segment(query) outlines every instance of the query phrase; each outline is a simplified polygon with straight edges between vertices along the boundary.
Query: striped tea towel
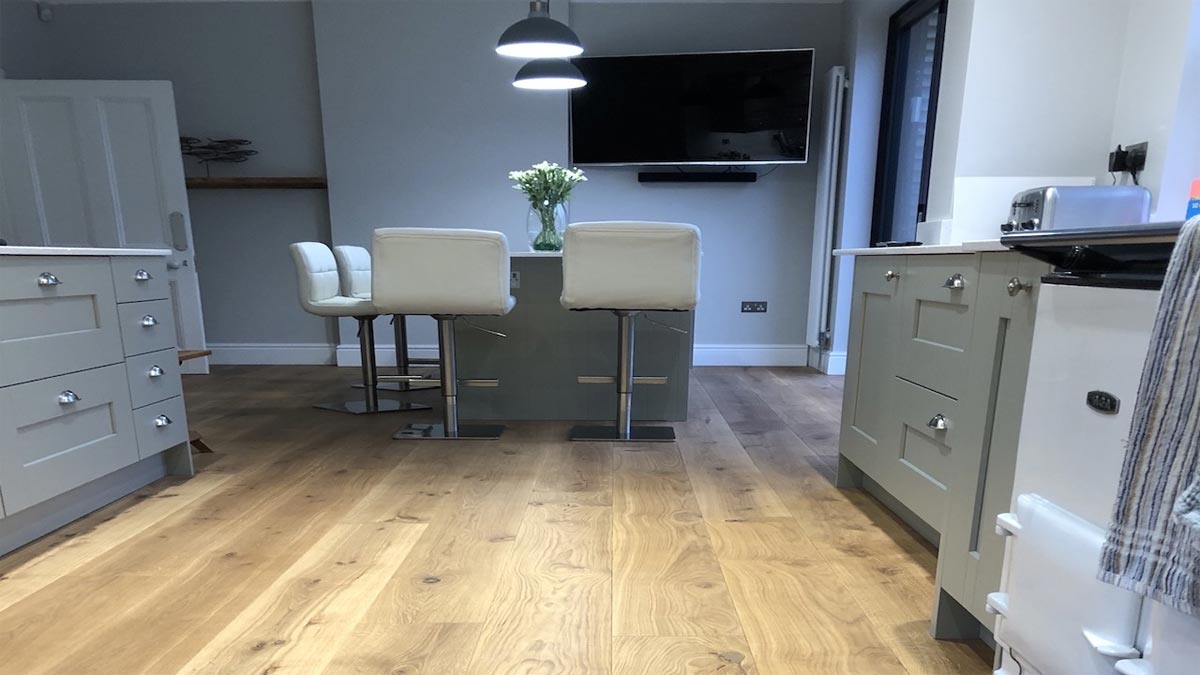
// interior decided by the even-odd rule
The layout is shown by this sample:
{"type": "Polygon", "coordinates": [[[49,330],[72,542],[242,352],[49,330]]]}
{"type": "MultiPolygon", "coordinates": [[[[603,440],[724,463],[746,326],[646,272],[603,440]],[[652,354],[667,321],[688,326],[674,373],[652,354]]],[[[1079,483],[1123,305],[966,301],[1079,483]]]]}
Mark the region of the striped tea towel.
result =
{"type": "Polygon", "coordinates": [[[1139,389],[1112,519],[1101,558],[1099,579],[1141,594],[1190,615],[1200,616],[1200,445],[1200,216],[1183,225],[1168,267],[1139,389]]]}

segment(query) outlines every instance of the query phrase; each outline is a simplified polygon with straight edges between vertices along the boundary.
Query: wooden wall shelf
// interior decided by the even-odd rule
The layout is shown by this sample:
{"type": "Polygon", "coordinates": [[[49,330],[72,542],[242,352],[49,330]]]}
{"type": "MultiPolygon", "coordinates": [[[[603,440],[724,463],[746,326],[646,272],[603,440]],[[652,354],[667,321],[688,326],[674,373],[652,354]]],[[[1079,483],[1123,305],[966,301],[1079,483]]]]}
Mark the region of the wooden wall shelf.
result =
{"type": "Polygon", "coordinates": [[[327,181],[324,176],[316,177],[189,177],[185,179],[187,189],[327,189],[327,181]]]}

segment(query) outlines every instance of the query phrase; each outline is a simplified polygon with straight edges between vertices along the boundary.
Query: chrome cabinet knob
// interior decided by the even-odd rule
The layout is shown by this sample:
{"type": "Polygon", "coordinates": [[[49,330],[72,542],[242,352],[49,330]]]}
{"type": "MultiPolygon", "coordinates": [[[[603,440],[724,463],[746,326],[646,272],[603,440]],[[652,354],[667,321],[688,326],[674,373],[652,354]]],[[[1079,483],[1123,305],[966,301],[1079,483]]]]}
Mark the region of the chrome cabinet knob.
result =
{"type": "Polygon", "coordinates": [[[1010,296],[1015,296],[1024,291],[1031,292],[1033,287],[1033,283],[1024,283],[1017,277],[1012,277],[1006,284],[1007,291],[1010,296]]]}
{"type": "Polygon", "coordinates": [[[155,365],[150,368],[147,375],[151,378],[156,378],[161,377],[166,374],[164,370],[159,366],[155,365]]]}
{"type": "Polygon", "coordinates": [[[936,431],[945,431],[949,429],[949,423],[947,419],[944,415],[939,413],[934,416],[927,424],[927,427],[936,431]]]}
{"type": "Polygon", "coordinates": [[[39,286],[44,287],[56,286],[61,284],[60,280],[53,274],[48,272],[43,272],[38,277],[37,282],[39,286]]]}
{"type": "Polygon", "coordinates": [[[134,280],[138,282],[145,282],[151,280],[152,276],[149,272],[144,269],[138,269],[133,276],[134,280]]]}
{"type": "Polygon", "coordinates": [[[898,278],[900,274],[892,270],[887,270],[884,275],[886,281],[892,281],[898,278]]]}
{"type": "Polygon", "coordinates": [[[57,397],[57,400],[60,405],[64,405],[76,403],[83,399],[70,389],[62,391],[57,397]]]}
{"type": "Polygon", "coordinates": [[[944,282],[943,287],[952,290],[963,290],[966,286],[966,282],[961,273],[955,273],[944,282]]]}
{"type": "Polygon", "coordinates": [[[158,325],[159,321],[152,315],[147,314],[141,318],[141,325],[144,327],[152,327],[158,325]]]}
{"type": "Polygon", "coordinates": [[[158,415],[154,420],[155,427],[160,428],[166,427],[172,424],[172,420],[168,416],[164,415],[158,415]]]}

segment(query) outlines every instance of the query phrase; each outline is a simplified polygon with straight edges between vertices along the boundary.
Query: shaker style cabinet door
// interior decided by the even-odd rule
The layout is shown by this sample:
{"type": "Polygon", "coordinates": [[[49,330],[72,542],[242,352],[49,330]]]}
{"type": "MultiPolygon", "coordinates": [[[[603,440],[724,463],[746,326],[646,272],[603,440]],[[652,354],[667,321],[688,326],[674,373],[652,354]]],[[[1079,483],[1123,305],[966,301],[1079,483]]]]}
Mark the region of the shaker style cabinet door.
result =
{"type": "Polygon", "coordinates": [[[986,595],[999,588],[1005,546],[1003,538],[993,532],[996,515],[1009,510],[1040,278],[1049,271],[1048,265],[1015,253],[983,253],[970,350],[971,357],[965,383],[970,395],[962,407],[963,437],[952,462],[946,526],[939,555],[938,578],[942,587],[981,622],[988,626],[994,618],[986,613],[986,595]]]}
{"type": "Polygon", "coordinates": [[[121,362],[123,354],[110,266],[107,258],[57,257],[23,257],[5,257],[0,267],[0,387],[121,362]]]}
{"type": "Polygon", "coordinates": [[[847,371],[845,382],[839,452],[864,471],[872,475],[886,467],[889,456],[894,456],[895,432],[891,402],[891,382],[895,373],[894,357],[897,343],[898,300],[903,282],[905,259],[899,256],[863,257],[856,259],[851,311],[847,371]]]}
{"type": "Polygon", "coordinates": [[[967,364],[967,352],[971,337],[973,304],[978,285],[977,256],[965,255],[910,255],[905,273],[901,315],[901,338],[898,345],[897,374],[906,380],[955,399],[963,395],[967,364]]]}
{"type": "Polygon", "coordinates": [[[0,389],[0,408],[4,413],[0,429],[0,484],[6,512],[10,515],[113,472],[139,460],[124,364],[118,364],[0,389]]]}

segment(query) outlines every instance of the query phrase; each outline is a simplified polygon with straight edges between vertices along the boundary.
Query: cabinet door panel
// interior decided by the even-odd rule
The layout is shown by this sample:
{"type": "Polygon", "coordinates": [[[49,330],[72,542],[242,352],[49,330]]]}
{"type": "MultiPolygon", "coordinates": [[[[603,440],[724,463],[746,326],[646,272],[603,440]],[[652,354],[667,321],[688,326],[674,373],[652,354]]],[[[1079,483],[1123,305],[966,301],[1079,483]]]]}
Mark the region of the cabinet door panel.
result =
{"type": "Polygon", "coordinates": [[[1014,253],[989,253],[982,256],[971,349],[972,356],[966,382],[971,397],[962,406],[964,439],[952,465],[947,526],[939,556],[938,583],[986,626],[993,620],[985,611],[986,595],[998,589],[1004,554],[1004,539],[993,532],[996,515],[1009,509],[1035,313],[1040,277],[1048,271],[1047,265],[1014,253]],[[1012,289],[1008,284],[1015,278],[1017,282],[1012,289]]]}
{"type": "Polygon", "coordinates": [[[896,377],[893,382],[893,412],[899,440],[886,470],[873,477],[883,487],[931,527],[941,533],[944,527],[947,485],[951,479],[953,450],[961,433],[959,429],[958,402],[946,396],[896,377]],[[945,429],[935,428],[940,420],[945,429]]]}
{"type": "Polygon", "coordinates": [[[105,367],[0,389],[0,405],[5,413],[0,429],[0,483],[6,511],[9,515],[98,478],[138,460],[137,441],[134,433],[124,364],[105,367]]]}
{"type": "Polygon", "coordinates": [[[894,352],[896,344],[896,301],[904,263],[903,258],[888,256],[875,258],[863,257],[856,261],[847,368],[839,451],[861,468],[871,474],[885,466],[885,455],[890,451],[882,449],[881,445],[891,445],[895,440],[883,441],[896,430],[889,422],[891,390],[891,381],[894,375],[894,352]]]}
{"type": "Polygon", "coordinates": [[[18,383],[120,362],[122,355],[110,265],[107,258],[31,257],[0,257],[0,386],[18,383]],[[57,284],[46,284],[49,278],[42,275],[51,275],[57,284]]]}
{"type": "Polygon", "coordinates": [[[132,356],[165,349],[177,348],[176,334],[171,304],[168,299],[134,303],[125,303],[118,306],[118,311],[125,354],[132,356]]]}
{"type": "Polygon", "coordinates": [[[909,257],[904,274],[904,289],[900,300],[903,331],[898,348],[897,373],[906,379],[955,399],[962,395],[967,363],[967,353],[971,336],[972,311],[978,280],[975,255],[930,255],[909,257]],[[962,288],[950,287],[961,282],[962,288]]]}

